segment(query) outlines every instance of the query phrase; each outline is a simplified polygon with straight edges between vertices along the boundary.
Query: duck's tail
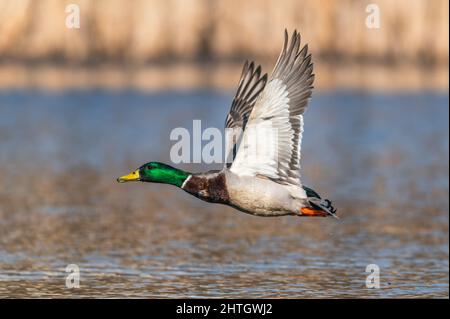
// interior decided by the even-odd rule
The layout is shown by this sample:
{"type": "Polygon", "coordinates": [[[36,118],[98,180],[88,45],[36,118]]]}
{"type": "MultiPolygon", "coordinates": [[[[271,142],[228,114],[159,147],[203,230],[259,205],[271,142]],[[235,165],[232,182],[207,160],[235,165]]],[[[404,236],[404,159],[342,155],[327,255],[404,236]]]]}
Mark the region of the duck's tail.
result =
{"type": "Polygon", "coordinates": [[[331,201],[327,199],[322,199],[313,198],[309,199],[309,204],[310,202],[311,206],[317,209],[321,210],[337,219],[339,219],[339,218],[336,214],[337,209],[333,206],[331,201]]]}
{"type": "Polygon", "coordinates": [[[325,216],[329,215],[334,217],[335,218],[339,219],[337,215],[336,214],[337,209],[332,205],[332,201],[331,201],[327,199],[322,199],[319,194],[310,188],[303,186],[307,196],[308,196],[307,200],[313,210],[319,211],[323,212],[324,217],[325,216]]]}

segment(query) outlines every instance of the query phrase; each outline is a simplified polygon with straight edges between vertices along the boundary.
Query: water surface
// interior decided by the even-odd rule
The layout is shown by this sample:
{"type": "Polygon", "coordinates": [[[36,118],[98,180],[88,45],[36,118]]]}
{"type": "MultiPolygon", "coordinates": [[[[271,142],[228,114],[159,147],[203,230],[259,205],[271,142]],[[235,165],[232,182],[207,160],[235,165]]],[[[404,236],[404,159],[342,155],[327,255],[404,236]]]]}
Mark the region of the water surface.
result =
{"type": "MultiPolygon", "coordinates": [[[[145,184],[117,184],[115,178],[151,160],[167,161],[172,143],[168,136],[174,127],[192,128],[192,119],[201,119],[203,128],[222,127],[232,93],[206,90],[145,93],[131,90],[113,91],[105,90],[49,92],[16,90],[0,92],[0,261],[0,297],[276,297],[299,298],[330,297],[448,297],[449,281],[449,209],[448,160],[449,148],[448,95],[428,92],[379,94],[353,91],[316,93],[305,118],[302,160],[302,178],[307,185],[334,201],[341,219],[263,218],[246,215],[225,206],[206,204],[170,186],[145,184]],[[81,272],[81,288],[66,289],[67,264],[78,264],[81,272]],[[366,289],[367,264],[377,264],[380,268],[381,289],[366,289]]],[[[206,169],[204,164],[182,165],[191,172],[206,169]]]]}

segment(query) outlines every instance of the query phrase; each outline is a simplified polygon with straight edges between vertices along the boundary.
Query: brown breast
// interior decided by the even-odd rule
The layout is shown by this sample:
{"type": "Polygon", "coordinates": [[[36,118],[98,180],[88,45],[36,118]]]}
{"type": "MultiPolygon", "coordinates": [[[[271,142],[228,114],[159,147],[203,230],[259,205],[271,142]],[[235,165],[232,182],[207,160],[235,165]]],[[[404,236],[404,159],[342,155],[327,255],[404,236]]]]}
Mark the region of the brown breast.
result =
{"type": "Polygon", "coordinates": [[[229,202],[229,196],[226,185],[226,181],[225,174],[222,172],[218,173],[209,173],[198,175],[192,175],[185,183],[182,188],[187,192],[205,201],[217,203],[223,203],[225,204],[229,202]]]}

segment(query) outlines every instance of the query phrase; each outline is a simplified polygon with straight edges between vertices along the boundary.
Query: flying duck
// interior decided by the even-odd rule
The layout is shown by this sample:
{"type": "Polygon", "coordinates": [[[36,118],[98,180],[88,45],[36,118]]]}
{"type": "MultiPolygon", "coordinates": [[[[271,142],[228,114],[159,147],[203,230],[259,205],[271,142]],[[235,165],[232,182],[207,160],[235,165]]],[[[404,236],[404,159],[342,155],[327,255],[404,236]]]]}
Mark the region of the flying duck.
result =
{"type": "Polygon", "coordinates": [[[190,173],[159,162],[149,162],[127,175],[117,178],[118,183],[136,181],[171,184],[206,202],[224,204],[249,214],[266,217],[290,215],[303,216],[336,217],[336,210],[329,199],[323,199],[312,189],[303,185],[300,180],[300,155],[303,126],[303,116],[312,93],[314,77],[313,66],[307,44],[300,49],[300,35],[295,29],[290,40],[286,29],[284,43],[281,53],[270,77],[266,74],[262,74],[261,67],[247,61],[244,65],[238,87],[225,122],[225,129],[236,132],[231,149],[235,153],[231,163],[226,163],[221,170],[201,173],[190,173]]]}

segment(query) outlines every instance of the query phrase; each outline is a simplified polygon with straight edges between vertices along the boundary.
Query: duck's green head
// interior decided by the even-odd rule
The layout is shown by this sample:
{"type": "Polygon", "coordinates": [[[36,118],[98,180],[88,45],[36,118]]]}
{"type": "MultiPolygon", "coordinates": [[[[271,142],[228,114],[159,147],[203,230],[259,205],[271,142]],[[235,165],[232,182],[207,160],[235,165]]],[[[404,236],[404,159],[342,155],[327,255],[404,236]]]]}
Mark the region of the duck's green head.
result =
{"type": "Polygon", "coordinates": [[[150,162],[141,166],[141,167],[127,175],[117,178],[118,183],[122,183],[132,181],[150,182],[157,183],[161,183],[174,185],[180,187],[186,179],[190,174],[184,171],[175,168],[163,163],[155,162],[150,162]]]}

